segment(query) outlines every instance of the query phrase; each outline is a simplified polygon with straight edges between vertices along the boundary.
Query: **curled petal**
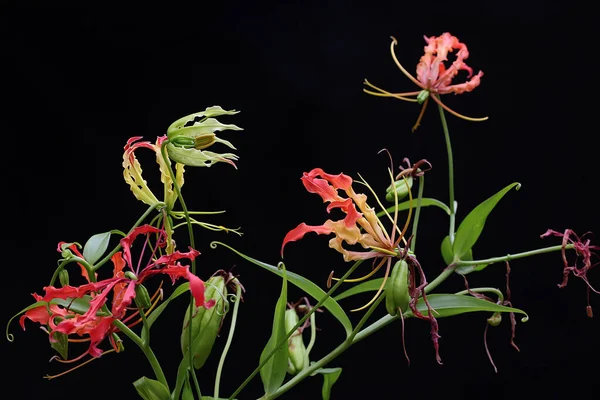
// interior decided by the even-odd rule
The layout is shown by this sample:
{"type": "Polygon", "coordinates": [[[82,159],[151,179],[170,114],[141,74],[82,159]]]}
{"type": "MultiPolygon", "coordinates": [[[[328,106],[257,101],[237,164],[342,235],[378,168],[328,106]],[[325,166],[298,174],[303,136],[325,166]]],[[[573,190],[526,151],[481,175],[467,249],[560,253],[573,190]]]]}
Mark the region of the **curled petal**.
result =
{"type": "Polygon", "coordinates": [[[362,217],[361,213],[357,211],[352,199],[348,198],[343,201],[335,201],[330,203],[327,208],[327,212],[331,212],[331,209],[338,208],[342,209],[347,215],[344,219],[345,224],[349,228],[356,225],[356,221],[362,217]]]}
{"type": "Polygon", "coordinates": [[[342,173],[335,175],[327,174],[320,168],[316,168],[307,173],[304,173],[301,179],[308,192],[319,194],[325,202],[341,200],[340,196],[337,194],[337,190],[341,189],[345,191],[350,189],[352,184],[352,178],[342,173]]]}
{"type": "Polygon", "coordinates": [[[329,234],[333,231],[331,227],[325,225],[317,226],[310,226],[304,223],[301,223],[295,228],[288,232],[284,238],[281,249],[281,256],[283,259],[283,253],[285,245],[289,242],[296,241],[302,239],[305,234],[310,232],[314,232],[318,234],[329,234]]]}
{"type": "Polygon", "coordinates": [[[144,147],[153,149],[152,144],[146,141],[134,143],[143,137],[131,137],[128,141],[124,148],[123,161],[122,165],[124,169],[123,174],[125,182],[130,186],[132,192],[137,199],[149,205],[156,205],[159,201],[149,188],[146,181],[142,178],[142,168],[134,153],[137,148],[144,147]]]}
{"type": "Polygon", "coordinates": [[[159,265],[161,264],[165,264],[169,265],[174,264],[179,260],[184,259],[194,260],[200,253],[200,252],[190,247],[189,248],[189,252],[184,252],[176,251],[170,254],[161,256],[155,263],[151,264],[151,266],[159,265]]]}

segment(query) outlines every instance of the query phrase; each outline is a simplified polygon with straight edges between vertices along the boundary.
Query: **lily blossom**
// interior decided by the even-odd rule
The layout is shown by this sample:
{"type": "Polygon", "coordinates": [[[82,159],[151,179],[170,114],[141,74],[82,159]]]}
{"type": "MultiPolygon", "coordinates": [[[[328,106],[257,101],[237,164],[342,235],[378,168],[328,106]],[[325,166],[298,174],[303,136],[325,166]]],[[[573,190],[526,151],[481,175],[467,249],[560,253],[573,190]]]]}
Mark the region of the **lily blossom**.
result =
{"type": "MultiPolygon", "coordinates": [[[[146,180],[143,179],[141,165],[135,155],[135,151],[141,148],[146,148],[156,152],[156,162],[158,163],[161,174],[161,180],[164,186],[164,201],[169,209],[172,209],[177,198],[177,194],[173,188],[173,182],[169,173],[168,166],[162,156],[161,149],[163,142],[167,141],[167,135],[158,137],[155,144],[148,141],[139,141],[143,138],[140,136],[130,138],[124,147],[123,162],[123,173],[125,181],[130,187],[135,197],[139,200],[151,206],[160,202],[148,186],[146,180]]],[[[175,175],[176,183],[181,188],[184,183],[184,165],[176,162],[175,175]]]]}
{"type": "MultiPolygon", "coordinates": [[[[166,245],[164,239],[165,231],[146,224],[135,229],[120,241],[124,251],[115,253],[110,260],[114,263],[113,277],[96,282],[90,282],[76,287],[68,285],[58,288],[52,286],[44,287],[44,296],[33,294],[34,299],[48,303],[27,311],[20,319],[21,326],[25,329],[25,318],[49,327],[50,341],[56,341],[54,334],[58,332],[68,335],[88,336],[90,341],[89,349],[77,359],[87,354],[96,357],[102,356],[102,351],[98,346],[105,338],[119,329],[112,323],[118,319],[125,323],[128,309],[136,297],[136,287],[143,284],[148,278],[159,274],[168,275],[174,284],[180,277],[190,282],[190,290],[195,299],[197,307],[212,308],[215,300],[205,301],[205,283],[190,271],[188,266],[181,265],[180,260],[193,260],[201,253],[191,248],[186,252],[176,252],[158,257],[153,254],[147,265],[143,268],[133,260],[131,251],[134,240],[141,235],[145,235],[147,242],[152,234],[158,234],[159,239],[155,249],[166,245]],[[80,299],[86,300],[90,303],[86,312],[79,313],[53,303],[57,299],[69,300],[80,299]],[[106,306],[108,299],[112,294],[110,311],[106,306]]],[[[111,344],[117,351],[117,345],[111,337],[111,344]]],[[[140,259],[141,261],[144,251],[148,246],[145,242],[140,259]]]]}
{"type": "Polygon", "coordinates": [[[416,130],[424,114],[429,98],[431,98],[446,111],[460,118],[471,121],[484,121],[489,117],[477,118],[468,117],[458,113],[443,104],[439,96],[448,93],[460,94],[474,90],[480,83],[483,72],[481,71],[474,75],[472,69],[464,61],[470,56],[467,46],[449,33],[447,32],[439,36],[424,37],[427,44],[424,48],[424,54],[420,59],[416,69],[416,78],[412,75],[401,65],[395,53],[396,40],[393,36],[390,49],[394,61],[403,74],[422,90],[400,93],[391,93],[372,84],[365,80],[366,85],[377,91],[375,92],[367,89],[363,90],[369,94],[385,97],[394,97],[401,100],[423,104],[419,117],[412,130],[416,130]],[[452,84],[453,80],[461,70],[468,73],[466,82],[452,84]],[[448,54],[456,50],[456,59],[447,67],[444,62],[448,62],[448,54]]]}
{"type": "Polygon", "coordinates": [[[313,226],[302,223],[287,233],[282,243],[281,256],[287,243],[302,239],[306,233],[313,232],[320,234],[329,234],[334,233],[335,237],[329,241],[329,246],[343,254],[344,260],[348,261],[393,256],[397,255],[396,249],[397,243],[387,234],[375,212],[366,202],[367,198],[365,194],[357,194],[352,187],[352,178],[342,173],[335,175],[328,174],[318,167],[304,174],[301,179],[306,189],[311,193],[315,193],[321,196],[324,202],[329,203],[327,210],[328,214],[334,209],[341,209],[346,215],[343,219],[335,221],[329,219],[322,225],[313,226]],[[343,247],[344,242],[350,245],[358,244],[369,251],[352,251],[343,247]],[[344,198],[337,192],[340,190],[344,191],[348,197],[344,198]]]}

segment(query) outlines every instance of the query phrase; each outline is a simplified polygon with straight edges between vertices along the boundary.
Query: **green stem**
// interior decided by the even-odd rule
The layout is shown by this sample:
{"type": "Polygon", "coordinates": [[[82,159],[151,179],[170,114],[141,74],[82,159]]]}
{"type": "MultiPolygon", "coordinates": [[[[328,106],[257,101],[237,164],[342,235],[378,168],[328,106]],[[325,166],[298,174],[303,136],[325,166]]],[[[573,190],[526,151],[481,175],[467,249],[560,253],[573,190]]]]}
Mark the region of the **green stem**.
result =
{"type": "Polygon", "coordinates": [[[364,260],[357,260],[350,268],[336,283],[316,305],[310,309],[310,311],[303,316],[297,323],[273,349],[246,379],[242,383],[228,399],[231,400],[240,393],[243,388],[248,384],[261,369],[271,358],[276,353],[280,347],[287,343],[289,338],[317,309],[323,305],[323,304],[354,271],[364,260]]]}
{"type": "Polygon", "coordinates": [[[236,325],[239,305],[242,294],[241,287],[238,283],[236,286],[236,297],[232,314],[232,319],[228,336],[226,343],[219,362],[216,374],[215,382],[214,391],[213,395],[214,399],[219,399],[219,392],[221,376],[224,363],[233,338],[234,333],[236,325]]]}
{"type": "Polygon", "coordinates": [[[198,395],[198,399],[202,399],[202,396],[198,380],[196,374],[193,369],[190,369],[189,371],[194,383],[194,387],[198,395]]]}
{"type": "Polygon", "coordinates": [[[424,174],[419,177],[419,186],[417,200],[417,204],[416,206],[412,229],[412,237],[411,242],[410,249],[413,253],[415,252],[417,232],[421,208],[421,204],[423,196],[424,186],[424,174]]]}
{"type": "Polygon", "coordinates": [[[316,341],[316,320],[315,315],[317,314],[312,314],[310,318],[311,336],[309,342],[309,343],[306,348],[306,353],[307,363],[304,365],[308,365],[309,357],[311,351],[316,341]]]}
{"type": "Polygon", "coordinates": [[[95,275],[93,272],[93,268],[87,261],[82,258],[73,255],[72,257],[63,260],[55,270],[48,286],[53,286],[61,270],[68,264],[74,262],[80,263],[86,270],[91,282],[96,282],[95,275]]]}
{"type": "Polygon", "coordinates": [[[123,323],[119,320],[114,320],[113,324],[140,348],[146,357],[150,364],[156,377],[170,392],[168,383],[166,378],[163,372],[159,362],[151,348],[146,344],[142,340],[139,336],[123,323]]]}
{"type": "MultiPolygon", "coordinates": [[[[190,245],[191,248],[195,249],[195,243],[192,225],[187,207],[181,193],[181,189],[178,184],[173,170],[171,164],[171,162],[166,153],[166,146],[169,142],[169,140],[165,140],[161,146],[161,154],[168,168],[169,174],[181,205],[187,223],[190,245]]],[[[193,357],[189,357],[189,369],[194,379],[197,391],[200,397],[199,386],[195,374],[193,363],[193,357]]],[[[190,289],[190,298],[189,317],[190,325],[193,319],[194,299],[190,289]]],[[[191,262],[191,273],[195,274],[196,267],[195,258],[193,258],[191,262]]],[[[188,330],[189,335],[188,342],[190,347],[192,345],[193,341],[192,329],[188,330]]]]}
{"type": "Polygon", "coordinates": [[[456,266],[465,266],[485,264],[493,264],[499,262],[510,261],[516,259],[557,251],[561,251],[563,249],[573,249],[575,245],[571,244],[567,244],[566,246],[562,245],[557,245],[524,252],[515,254],[509,254],[505,256],[488,258],[486,259],[465,261],[461,260],[453,264],[456,266]]]}
{"type": "Polygon", "coordinates": [[[454,241],[455,227],[455,215],[456,209],[454,197],[454,182],[453,159],[453,155],[449,131],[443,108],[438,104],[439,113],[445,138],[448,162],[449,186],[449,197],[450,215],[449,234],[450,244],[452,245],[454,241]]]}

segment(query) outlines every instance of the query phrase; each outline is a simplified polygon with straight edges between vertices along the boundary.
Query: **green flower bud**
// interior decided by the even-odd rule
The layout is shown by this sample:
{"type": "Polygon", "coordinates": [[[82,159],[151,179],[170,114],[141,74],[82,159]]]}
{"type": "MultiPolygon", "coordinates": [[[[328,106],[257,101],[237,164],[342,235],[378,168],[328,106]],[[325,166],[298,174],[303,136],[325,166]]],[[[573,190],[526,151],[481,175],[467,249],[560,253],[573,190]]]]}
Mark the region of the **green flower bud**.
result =
{"type": "Polygon", "coordinates": [[[69,274],[67,270],[63,269],[61,269],[59,273],[59,281],[62,287],[69,285],[69,274]]]}
{"type": "MultiPolygon", "coordinates": [[[[304,344],[301,330],[299,328],[288,338],[288,374],[294,375],[301,371],[305,367],[306,353],[306,348],[304,344]]],[[[294,308],[286,310],[285,315],[285,326],[286,332],[291,331],[298,322],[299,318],[294,308]]]]}
{"type": "MultiPolygon", "coordinates": [[[[191,325],[191,330],[192,342],[191,349],[193,356],[194,367],[199,370],[206,361],[211,351],[220,330],[225,314],[225,310],[227,291],[225,280],[223,276],[217,275],[210,278],[206,283],[205,298],[207,302],[211,300],[215,300],[215,306],[209,309],[202,307],[197,308],[193,300],[193,315],[191,325]]],[[[190,336],[189,329],[190,329],[189,316],[189,305],[184,317],[183,326],[181,337],[181,348],[184,356],[188,349],[190,336]]]]}
{"type": "Polygon", "coordinates": [[[211,117],[223,115],[232,115],[237,113],[237,111],[227,111],[217,106],[207,108],[204,112],[192,114],[175,121],[167,130],[167,136],[169,140],[167,147],[169,158],[179,163],[190,166],[209,167],[216,162],[226,162],[235,166],[234,161],[238,159],[237,155],[230,153],[218,153],[204,150],[212,146],[216,143],[220,143],[234,150],[236,149],[229,141],[221,139],[216,136],[215,132],[227,130],[242,130],[242,128],[232,124],[224,124],[211,117]]]}
{"type": "Polygon", "coordinates": [[[411,176],[406,177],[406,183],[404,179],[398,180],[394,182],[394,188],[391,184],[386,190],[386,197],[385,195],[386,200],[390,202],[394,202],[395,200],[394,194],[394,190],[397,192],[398,201],[407,196],[409,192],[409,188],[412,188],[413,184],[413,177],[411,176]]]}
{"type": "Polygon", "coordinates": [[[394,266],[390,275],[387,280],[385,289],[386,303],[386,308],[389,314],[393,316],[397,315],[400,312],[404,312],[408,307],[410,301],[410,297],[408,288],[409,280],[409,272],[408,263],[403,260],[398,260],[394,266]]]}
{"type": "Polygon", "coordinates": [[[150,296],[147,290],[144,285],[140,284],[136,284],[135,287],[135,302],[138,307],[143,309],[147,309],[151,307],[151,303],[150,296]]]}

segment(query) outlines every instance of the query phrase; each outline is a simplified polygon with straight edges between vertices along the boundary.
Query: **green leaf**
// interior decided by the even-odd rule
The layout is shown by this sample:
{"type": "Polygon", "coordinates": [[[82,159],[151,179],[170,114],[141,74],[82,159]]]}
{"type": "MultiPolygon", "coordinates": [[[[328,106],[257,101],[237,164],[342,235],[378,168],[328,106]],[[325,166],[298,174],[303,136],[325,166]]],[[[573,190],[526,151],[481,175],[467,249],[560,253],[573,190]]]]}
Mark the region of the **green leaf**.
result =
{"type": "Polygon", "coordinates": [[[324,381],[322,389],[322,396],[323,400],[330,400],[331,389],[332,387],[340,377],[343,368],[336,367],[338,368],[322,368],[315,371],[311,376],[313,376],[318,373],[323,375],[324,381]]]}
{"type": "Polygon", "coordinates": [[[64,360],[68,360],[68,335],[61,332],[54,332],[53,337],[57,340],[54,342],[50,342],[52,348],[56,350],[64,360]]]}
{"type": "Polygon", "coordinates": [[[171,398],[170,394],[167,388],[159,381],[150,379],[145,376],[139,379],[132,383],[140,396],[145,400],[170,400],[171,398]]]}
{"type": "Polygon", "coordinates": [[[441,244],[441,253],[446,266],[451,265],[454,259],[454,256],[450,242],[450,239],[448,234],[443,240],[441,244]]]}
{"type": "Polygon", "coordinates": [[[170,302],[181,295],[189,290],[189,282],[185,282],[177,287],[171,294],[168,298],[164,300],[160,306],[159,306],[147,317],[146,322],[148,326],[148,329],[150,329],[152,325],[166,308],[170,302]]]}
{"type": "MultiPolygon", "coordinates": [[[[88,311],[90,303],[92,297],[88,295],[85,295],[80,298],[71,298],[63,299],[55,298],[50,301],[51,304],[57,304],[69,309],[69,310],[74,312],[78,314],[84,314],[88,311]]],[[[98,312],[99,315],[103,312],[98,312]]]]}
{"type": "MultiPolygon", "coordinates": [[[[447,266],[453,263],[454,257],[452,251],[452,247],[450,244],[450,240],[448,235],[442,240],[441,250],[442,256],[447,266]]],[[[459,266],[453,271],[461,275],[465,275],[476,271],[480,271],[487,267],[488,264],[477,264],[479,265],[459,266]]],[[[472,249],[470,249],[460,260],[467,261],[473,261],[473,256],[472,249]]]]}
{"type": "Polygon", "coordinates": [[[89,238],[84,247],[83,252],[83,256],[86,261],[91,265],[98,261],[106,251],[108,247],[111,234],[111,232],[106,232],[104,233],[96,234],[89,238]]]}
{"type": "Polygon", "coordinates": [[[184,387],[182,391],[181,398],[181,400],[195,400],[193,392],[188,378],[185,382],[184,387]]]}
{"type": "MultiPolygon", "coordinates": [[[[445,211],[450,216],[450,209],[447,205],[440,201],[432,198],[421,198],[421,207],[434,206],[438,207],[445,211]]],[[[410,201],[405,201],[398,204],[398,211],[402,211],[410,209],[410,201]]],[[[390,214],[394,213],[395,209],[395,205],[390,207],[385,210],[390,214]]],[[[377,213],[378,218],[385,215],[385,211],[381,211],[377,213]]],[[[412,208],[416,207],[417,201],[415,198],[412,202],[412,208]]]]}
{"type": "Polygon", "coordinates": [[[463,257],[471,249],[478,239],[482,231],[487,218],[490,213],[499,201],[508,191],[515,186],[517,191],[520,187],[520,183],[514,182],[503,189],[480,204],[469,213],[461,223],[456,233],[453,245],[453,249],[454,261],[463,257]]]}
{"type": "MultiPolygon", "coordinates": [[[[440,294],[427,295],[427,299],[434,310],[434,317],[441,318],[472,312],[484,311],[489,312],[510,312],[523,314],[522,322],[526,322],[529,318],[526,312],[516,308],[504,306],[468,295],[440,294]]],[[[429,315],[428,308],[421,297],[417,303],[416,308],[424,315],[429,315]]],[[[410,311],[406,316],[413,316],[410,311]]]]}
{"type": "Polygon", "coordinates": [[[266,397],[273,393],[282,385],[287,371],[288,361],[287,344],[285,338],[287,333],[285,329],[285,314],[287,303],[287,280],[285,268],[283,270],[283,279],[281,293],[279,298],[276,304],[274,316],[271,336],[261,354],[260,359],[261,364],[270,356],[266,362],[261,368],[260,373],[264,388],[266,397]],[[277,348],[280,343],[282,345],[277,348]]]}
{"type": "Polygon", "coordinates": [[[337,301],[358,294],[371,291],[377,291],[381,286],[383,282],[383,278],[376,278],[361,283],[356,285],[349,289],[333,297],[337,301]]]}
{"type": "MultiPolygon", "coordinates": [[[[286,270],[287,279],[288,281],[301,289],[316,300],[319,301],[327,295],[321,288],[311,281],[298,274],[286,270]]],[[[350,320],[345,312],[339,304],[332,298],[328,298],[322,305],[341,323],[345,330],[346,336],[348,338],[353,329],[350,320]]],[[[216,241],[212,243],[221,245],[236,253],[248,261],[265,269],[281,277],[283,272],[276,267],[257,260],[245,255],[229,246],[223,243],[216,241]]]]}

